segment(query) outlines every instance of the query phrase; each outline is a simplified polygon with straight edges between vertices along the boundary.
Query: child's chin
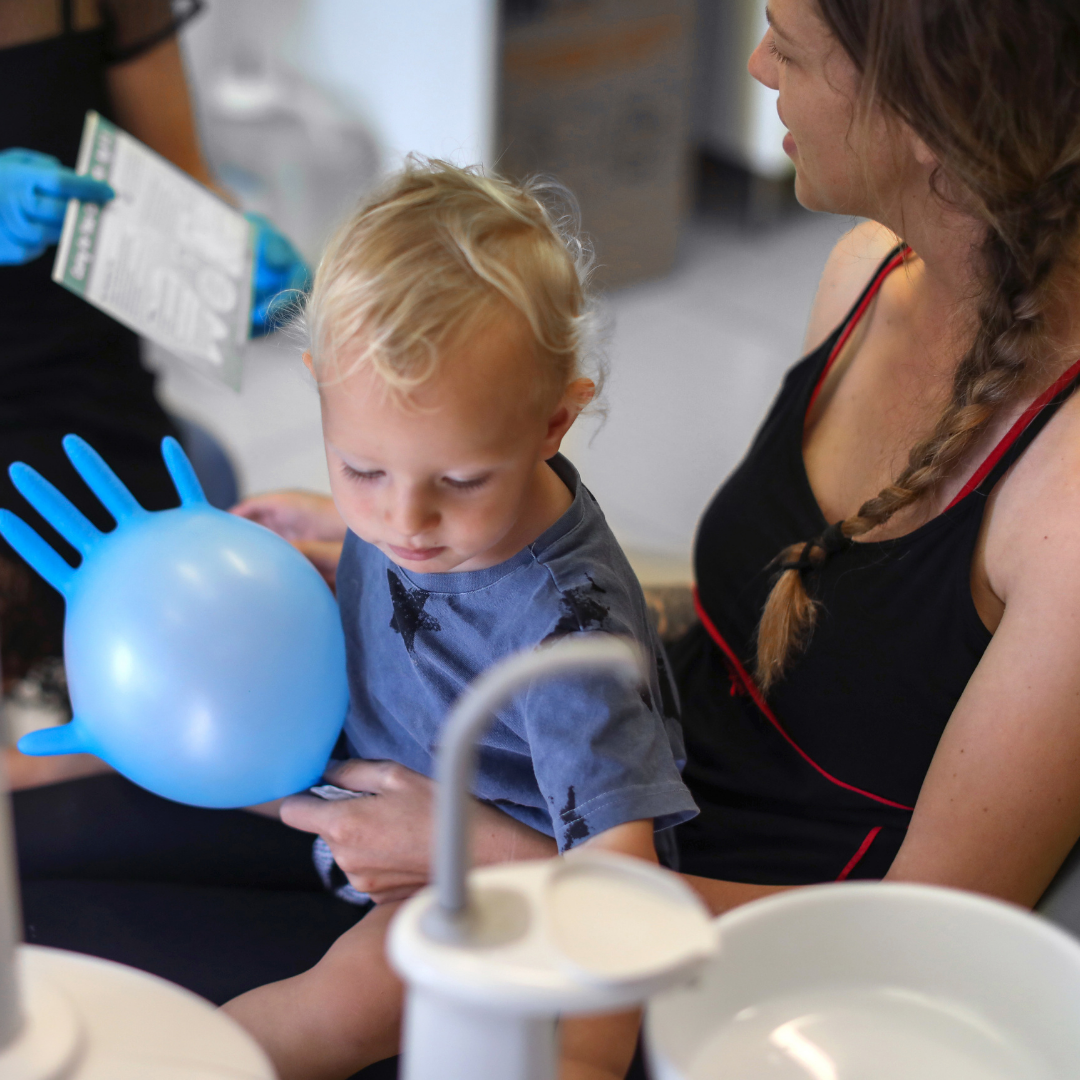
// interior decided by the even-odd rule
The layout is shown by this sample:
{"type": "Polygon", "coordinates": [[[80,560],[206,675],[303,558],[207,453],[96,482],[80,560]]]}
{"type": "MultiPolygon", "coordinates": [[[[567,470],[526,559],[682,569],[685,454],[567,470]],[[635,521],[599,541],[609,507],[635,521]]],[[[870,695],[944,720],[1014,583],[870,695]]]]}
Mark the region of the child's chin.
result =
{"type": "Polygon", "coordinates": [[[441,573],[451,571],[461,564],[463,560],[459,554],[443,549],[429,556],[421,554],[415,555],[408,555],[388,545],[380,545],[381,550],[390,560],[403,569],[426,573],[441,573]]]}

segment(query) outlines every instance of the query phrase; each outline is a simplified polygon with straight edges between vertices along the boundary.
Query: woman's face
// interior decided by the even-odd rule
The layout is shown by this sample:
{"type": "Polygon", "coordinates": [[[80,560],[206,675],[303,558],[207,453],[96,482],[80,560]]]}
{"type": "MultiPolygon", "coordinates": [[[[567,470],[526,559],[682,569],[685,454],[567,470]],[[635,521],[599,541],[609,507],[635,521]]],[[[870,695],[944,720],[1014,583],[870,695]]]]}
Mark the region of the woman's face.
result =
{"type": "Polygon", "coordinates": [[[749,62],[749,72],[756,80],[779,92],[778,113],[788,131],[783,146],[796,167],[796,196],[807,209],[887,220],[899,194],[901,179],[905,174],[900,124],[887,124],[882,111],[875,109],[865,122],[854,122],[860,76],[853,62],[819,16],[814,0],[770,0],[767,10],[770,26],[749,62]]]}

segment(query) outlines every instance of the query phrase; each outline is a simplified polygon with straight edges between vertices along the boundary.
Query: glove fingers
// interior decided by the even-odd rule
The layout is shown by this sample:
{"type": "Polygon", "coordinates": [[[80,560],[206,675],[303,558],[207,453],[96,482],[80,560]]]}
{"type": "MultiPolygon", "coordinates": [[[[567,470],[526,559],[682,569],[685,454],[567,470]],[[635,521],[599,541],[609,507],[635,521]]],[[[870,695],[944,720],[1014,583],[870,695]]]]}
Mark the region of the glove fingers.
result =
{"type": "Polygon", "coordinates": [[[254,305],[250,316],[252,336],[257,337],[262,336],[270,332],[271,327],[268,324],[267,315],[268,317],[269,302],[264,302],[254,305]]]}
{"type": "Polygon", "coordinates": [[[0,229],[6,239],[16,244],[31,248],[47,246],[46,229],[41,223],[34,220],[28,215],[26,207],[18,203],[14,203],[0,209],[0,229]]]}
{"type": "Polygon", "coordinates": [[[20,243],[5,233],[4,229],[0,228],[0,265],[20,265],[33,261],[46,251],[47,244],[37,244],[27,245],[20,243]]]}
{"type": "Polygon", "coordinates": [[[37,238],[42,248],[58,244],[62,233],[63,225],[63,219],[58,221],[42,222],[35,222],[38,228],[37,238]]]}
{"type": "Polygon", "coordinates": [[[298,254],[290,243],[279,234],[263,232],[260,236],[259,250],[258,255],[260,264],[276,270],[284,270],[299,259],[298,254]]]}
{"type": "Polygon", "coordinates": [[[0,153],[0,163],[11,162],[23,165],[34,165],[52,169],[62,167],[58,159],[54,156],[22,148],[14,148],[0,153]]]}
{"type": "Polygon", "coordinates": [[[253,338],[269,333],[287,318],[291,307],[301,299],[300,294],[310,285],[310,273],[302,258],[292,244],[264,216],[248,213],[246,217],[256,227],[255,264],[253,275],[253,300],[251,318],[251,330],[253,338]]]}
{"type": "Polygon", "coordinates": [[[293,268],[283,288],[287,291],[307,293],[311,286],[311,276],[309,268],[300,260],[293,268]]]}
{"type": "Polygon", "coordinates": [[[25,201],[29,204],[24,207],[25,218],[28,222],[40,227],[48,242],[56,242],[59,238],[67,208],[67,201],[50,196],[34,194],[25,201]]]}
{"type": "Polygon", "coordinates": [[[83,201],[106,202],[114,198],[116,193],[110,185],[87,176],[79,176],[66,169],[61,169],[44,173],[40,177],[35,179],[33,189],[36,195],[53,196],[64,199],[76,198],[83,201]]]}

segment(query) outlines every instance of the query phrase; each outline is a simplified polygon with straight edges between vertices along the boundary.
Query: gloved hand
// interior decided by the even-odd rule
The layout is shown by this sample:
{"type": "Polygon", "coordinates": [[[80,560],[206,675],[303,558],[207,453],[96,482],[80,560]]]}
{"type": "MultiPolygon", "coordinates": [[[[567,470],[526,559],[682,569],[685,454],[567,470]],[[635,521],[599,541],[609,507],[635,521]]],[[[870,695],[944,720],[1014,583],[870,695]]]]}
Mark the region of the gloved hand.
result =
{"type": "Polygon", "coordinates": [[[79,176],[52,156],[24,149],[14,148],[0,152],[0,264],[22,264],[34,259],[59,240],[68,201],[72,198],[94,202],[107,202],[115,197],[115,191],[107,184],[87,176],[79,176]]]}
{"type": "Polygon", "coordinates": [[[272,332],[287,313],[289,307],[299,301],[310,285],[311,277],[308,267],[288,239],[279,232],[266,217],[254,213],[246,213],[245,218],[257,227],[251,317],[251,337],[256,338],[272,332]]]}

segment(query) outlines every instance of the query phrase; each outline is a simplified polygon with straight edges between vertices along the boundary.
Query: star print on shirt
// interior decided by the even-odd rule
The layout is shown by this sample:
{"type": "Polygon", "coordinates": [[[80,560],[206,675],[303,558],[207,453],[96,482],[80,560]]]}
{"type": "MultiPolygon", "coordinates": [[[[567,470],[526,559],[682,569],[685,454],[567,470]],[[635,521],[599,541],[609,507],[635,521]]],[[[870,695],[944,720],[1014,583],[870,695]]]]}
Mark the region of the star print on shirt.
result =
{"type": "Polygon", "coordinates": [[[388,569],[387,574],[389,589],[394,612],[390,622],[390,628],[399,633],[408,652],[413,653],[415,636],[418,630],[440,631],[441,627],[437,619],[423,610],[425,604],[430,594],[423,589],[409,589],[393,571],[388,569]]]}
{"type": "Polygon", "coordinates": [[[607,591],[593,581],[592,576],[586,575],[589,584],[567,589],[560,600],[561,615],[553,629],[544,639],[545,644],[572,633],[587,631],[603,630],[610,610],[607,604],[599,598],[607,591]]]}

